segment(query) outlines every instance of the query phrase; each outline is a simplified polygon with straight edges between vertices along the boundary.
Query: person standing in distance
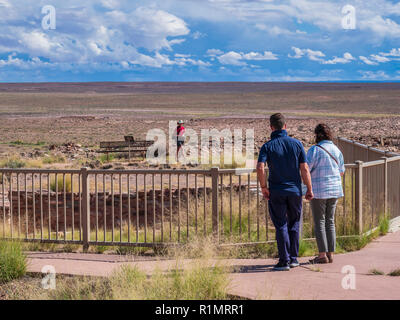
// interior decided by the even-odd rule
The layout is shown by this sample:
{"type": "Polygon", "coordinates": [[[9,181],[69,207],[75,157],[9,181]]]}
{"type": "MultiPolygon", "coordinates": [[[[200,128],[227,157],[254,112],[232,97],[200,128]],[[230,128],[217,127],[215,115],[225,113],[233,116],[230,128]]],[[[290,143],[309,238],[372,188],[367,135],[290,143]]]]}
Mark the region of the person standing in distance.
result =
{"type": "Polygon", "coordinates": [[[184,121],[183,120],[179,120],[177,124],[176,139],[177,137],[177,160],[179,159],[178,157],[179,153],[183,146],[185,141],[185,130],[186,130],[183,125],[184,123],[184,121]]]}

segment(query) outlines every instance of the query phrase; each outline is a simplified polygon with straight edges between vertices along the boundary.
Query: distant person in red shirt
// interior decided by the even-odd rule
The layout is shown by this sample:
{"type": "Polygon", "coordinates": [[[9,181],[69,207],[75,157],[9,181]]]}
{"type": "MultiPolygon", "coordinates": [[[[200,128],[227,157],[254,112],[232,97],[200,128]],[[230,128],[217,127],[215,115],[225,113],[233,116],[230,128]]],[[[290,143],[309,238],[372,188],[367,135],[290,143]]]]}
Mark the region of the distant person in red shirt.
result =
{"type": "Polygon", "coordinates": [[[184,122],[183,120],[179,120],[177,124],[177,158],[178,160],[178,155],[184,144],[185,140],[185,130],[184,125],[183,127],[184,122]]]}

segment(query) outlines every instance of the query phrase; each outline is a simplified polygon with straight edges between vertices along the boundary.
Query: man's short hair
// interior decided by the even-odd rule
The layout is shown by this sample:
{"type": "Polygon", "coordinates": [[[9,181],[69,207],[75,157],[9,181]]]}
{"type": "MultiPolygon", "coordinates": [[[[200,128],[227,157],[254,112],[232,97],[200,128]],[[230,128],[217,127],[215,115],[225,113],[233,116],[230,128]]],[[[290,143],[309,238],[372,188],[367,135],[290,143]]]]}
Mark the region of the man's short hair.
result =
{"type": "Polygon", "coordinates": [[[273,114],[270,118],[270,123],[271,127],[272,127],[276,130],[282,130],[286,123],[286,121],[284,115],[280,113],[275,113],[277,114],[273,114]]]}

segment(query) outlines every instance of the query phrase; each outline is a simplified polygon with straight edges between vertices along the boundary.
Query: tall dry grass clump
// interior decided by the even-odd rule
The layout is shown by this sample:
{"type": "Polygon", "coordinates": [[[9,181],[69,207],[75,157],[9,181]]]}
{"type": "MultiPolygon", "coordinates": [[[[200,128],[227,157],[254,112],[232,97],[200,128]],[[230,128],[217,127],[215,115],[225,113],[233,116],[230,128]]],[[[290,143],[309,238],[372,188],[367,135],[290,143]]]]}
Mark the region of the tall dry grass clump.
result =
{"type": "Polygon", "coordinates": [[[26,274],[27,266],[27,260],[25,255],[22,250],[22,245],[18,242],[0,241],[0,283],[8,282],[21,277],[26,274]]]}
{"type": "MultiPolygon", "coordinates": [[[[64,179],[63,175],[58,175],[57,177],[57,181],[56,183],[56,179],[54,176],[51,180],[50,187],[51,191],[56,192],[56,185],[58,189],[58,192],[63,192],[64,190],[64,179]]],[[[72,180],[70,175],[66,175],[65,178],[65,191],[68,193],[72,192],[71,191],[72,180]]]]}

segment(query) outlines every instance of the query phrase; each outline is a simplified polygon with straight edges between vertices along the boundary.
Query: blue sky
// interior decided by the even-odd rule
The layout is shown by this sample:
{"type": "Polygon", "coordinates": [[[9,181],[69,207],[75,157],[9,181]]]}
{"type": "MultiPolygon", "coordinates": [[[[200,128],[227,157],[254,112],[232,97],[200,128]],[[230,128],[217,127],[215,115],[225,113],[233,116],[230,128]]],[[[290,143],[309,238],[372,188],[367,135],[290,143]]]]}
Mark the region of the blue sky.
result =
{"type": "Polygon", "coordinates": [[[121,0],[48,0],[42,1],[0,0],[0,82],[97,81],[400,81],[400,1],[382,0],[367,1],[355,0],[338,1],[324,0],[197,0],[157,0],[143,1],[121,0]],[[55,29],[43,28],[42,21],[46,16],[41,9],[49,5],[55,8],[55,29]],[[344,6],[351,6],[355,12],[343,11],[344,6]]]}

